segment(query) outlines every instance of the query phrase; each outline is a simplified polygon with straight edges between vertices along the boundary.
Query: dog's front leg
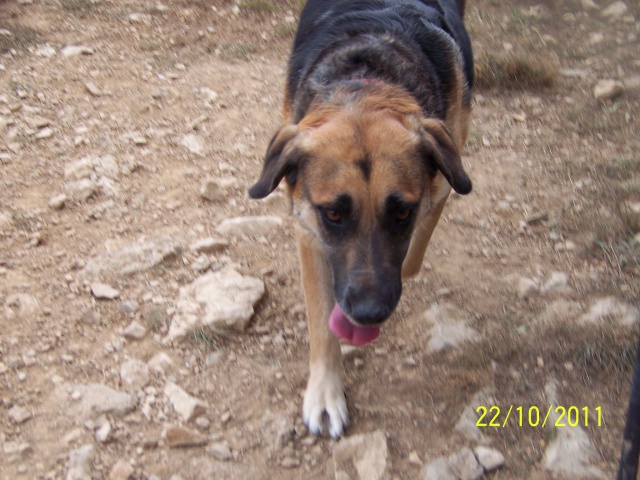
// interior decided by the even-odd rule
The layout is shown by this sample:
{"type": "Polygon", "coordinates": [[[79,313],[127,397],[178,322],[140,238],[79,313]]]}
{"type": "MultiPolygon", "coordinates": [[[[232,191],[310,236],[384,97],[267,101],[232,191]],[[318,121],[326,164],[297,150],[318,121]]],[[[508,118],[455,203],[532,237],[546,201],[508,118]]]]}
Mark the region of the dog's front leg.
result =
{"type": "Polygon", "coordinates": [[[296,231],[302,280],[307,314],[310,343],[310,372],[303,404],[303,419],[310,432],[315,435],[322,434],[325,412],[329,421],[329,433],[334,438],[340,437],[348,423],[348,415],[342,379],[341,349],[338,339],[331,334],[328,325],[328,319],[335,302],[333,293],[331,272],[317,239],[297,226],[296,231]]]}
{"type": "Polygon", "coordinates": [[[419,272],[429,243],[432,235],[443,211],[449,194],[449,189],[445,188],[445,193],[441,195],[433,205],[429,207],[428,211],[422,214],[422,218],[419,218],[413,233],[408,251],[402,266],[402,279],[404,280],[416,276],[419,272]]]}

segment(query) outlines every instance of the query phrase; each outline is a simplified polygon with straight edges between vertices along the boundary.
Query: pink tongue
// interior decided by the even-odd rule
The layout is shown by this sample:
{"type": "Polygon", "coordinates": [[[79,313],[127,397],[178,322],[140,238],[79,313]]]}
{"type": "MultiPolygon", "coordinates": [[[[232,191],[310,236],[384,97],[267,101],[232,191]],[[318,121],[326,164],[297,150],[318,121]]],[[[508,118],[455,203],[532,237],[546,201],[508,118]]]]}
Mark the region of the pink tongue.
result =
{"type": "Polygon", "coordinates": [[[332,333],[337,337],[344,340],[352,345],[357,346],[365,345],[372,342],[378,338],[380,330],[378,326],[357,326],[349,321],[337,303],[334,308],[329,317],[329,327],[332,333]]]}

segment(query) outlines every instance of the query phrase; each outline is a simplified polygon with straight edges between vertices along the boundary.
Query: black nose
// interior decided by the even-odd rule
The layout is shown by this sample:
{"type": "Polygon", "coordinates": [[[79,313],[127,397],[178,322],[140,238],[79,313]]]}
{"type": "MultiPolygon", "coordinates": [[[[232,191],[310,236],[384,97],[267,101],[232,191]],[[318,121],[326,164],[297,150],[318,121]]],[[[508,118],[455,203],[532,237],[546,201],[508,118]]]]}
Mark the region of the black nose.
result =
{"type": "Polygon", "coordinates": [[[392,312],[392,308],[376,299],[368,298],[353,302],[349,313],[351,318],[361,325],[373,325],[380,324],[388,318],[392,312]]]}

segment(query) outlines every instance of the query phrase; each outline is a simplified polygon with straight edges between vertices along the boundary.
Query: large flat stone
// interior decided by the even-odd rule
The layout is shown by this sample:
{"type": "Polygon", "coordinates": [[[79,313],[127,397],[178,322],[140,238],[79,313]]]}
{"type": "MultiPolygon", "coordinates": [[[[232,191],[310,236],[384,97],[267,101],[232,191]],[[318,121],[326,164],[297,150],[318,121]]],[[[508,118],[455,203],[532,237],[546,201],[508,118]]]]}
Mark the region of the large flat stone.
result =
{"type": "Polygon", "coordinates": [[[159,237],[152,240],[142,240],[105,253],[88,260],[80,275],[86,278],[98,279],[116,276],[124,276],[146,271],[166,261],[176,257],[182,250],[180,244],[170,237],[159,237]]]}
{"type": "Polygon", "coordinates": [[[382,480],[388,477],[388,452],[386,434],[380,430],[372,433],[351,436],[342,440],[333,448],[333,456],[336,480],[382,480]]]}
{"type": "Polygon", "coordinates": [[[222,326],[231,327],[242,330],[247,326],[254,313],[254,306],[262,297],[265,291],[264,282],[259,278],[242,275],[230,266],[217,271],[206,273],[187,286],[181,288],[176,304],[176,313],[173,318],[166,340],[170,341],[181,338],[197,327],[207,327],[222,326]]]}
{"type": "Polygon", "coordinates": [[[455,348],[467,341],[476,341],[479,337],[479,333],[468,325],[468,321],[469,315],[446,303],[442,304],[434,303],[424,315],[425,320],[431,325],[428,336],[427,345],[427,350],[431,352],[436,352],[448,348],[455,348]]]}

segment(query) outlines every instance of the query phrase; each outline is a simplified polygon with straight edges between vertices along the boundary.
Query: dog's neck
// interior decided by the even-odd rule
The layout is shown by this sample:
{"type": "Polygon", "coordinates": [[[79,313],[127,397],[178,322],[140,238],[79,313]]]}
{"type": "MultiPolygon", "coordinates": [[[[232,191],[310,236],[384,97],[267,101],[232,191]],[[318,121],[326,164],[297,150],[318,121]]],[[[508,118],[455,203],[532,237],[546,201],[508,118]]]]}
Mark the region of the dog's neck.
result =
{"type": "Polygon", "coordinates": [[[444,104],[440,79],[429,73],[434,71],[429,65],[429,59],[425,58],[416,65],[415,58],[422,54],[417,50],[407,46],[391,37],[375,37],[368,34],[327,47],[310,68],[293,100],[294,123],[299,122],[306,114],[312,104],[317,101],[332,102],[348,101],[350,97],[344,97],[345,93],[350,94],[351,98],[355,95],[366,94],[369,89],[377,84],[386,84],[408,92],[421,107],[425,116],[443,118],[447,106],[444,104]]]}

